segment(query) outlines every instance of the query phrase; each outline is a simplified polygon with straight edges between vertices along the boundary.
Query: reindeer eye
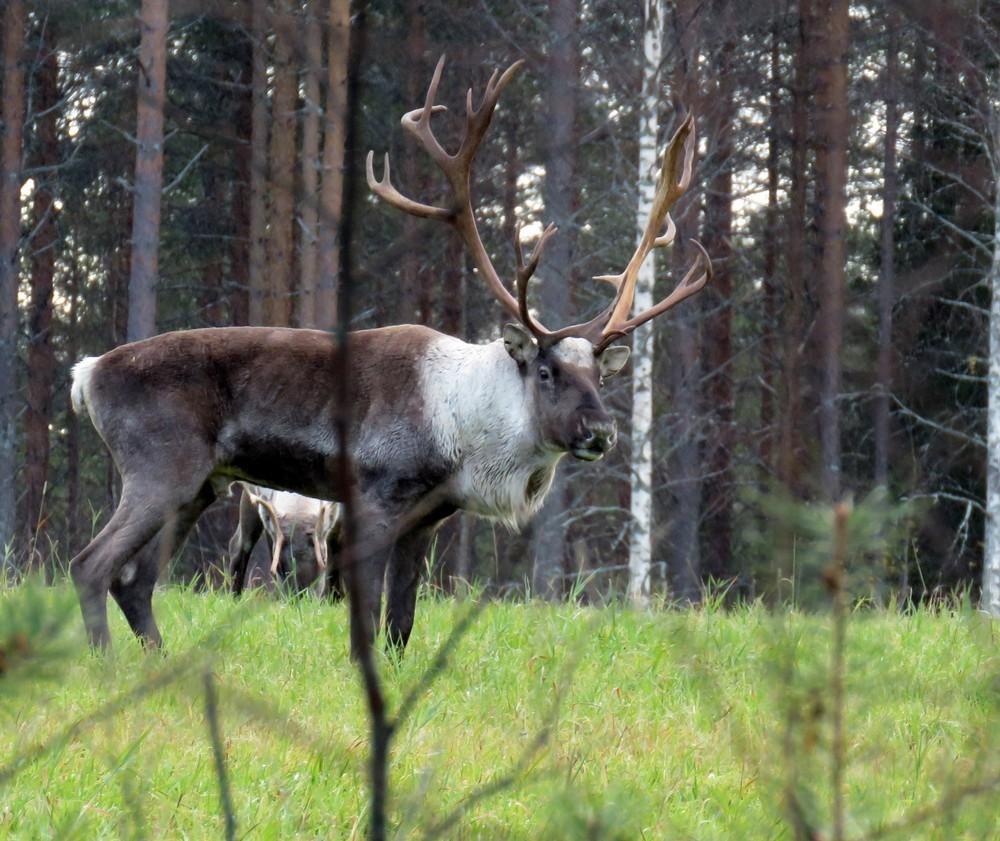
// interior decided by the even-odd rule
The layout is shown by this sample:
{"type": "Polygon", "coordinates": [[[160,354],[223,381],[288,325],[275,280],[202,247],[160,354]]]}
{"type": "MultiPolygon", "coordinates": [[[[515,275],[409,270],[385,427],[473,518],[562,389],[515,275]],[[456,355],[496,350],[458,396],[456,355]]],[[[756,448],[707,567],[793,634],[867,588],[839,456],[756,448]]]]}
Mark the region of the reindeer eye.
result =
{"type": "Polygon", "coordinates": [[[538,376],[539,380],[543,381],[547,381],[551,378],[551,374],[548,368],[544,367],[540,367],[538,370],[538,376]]]}

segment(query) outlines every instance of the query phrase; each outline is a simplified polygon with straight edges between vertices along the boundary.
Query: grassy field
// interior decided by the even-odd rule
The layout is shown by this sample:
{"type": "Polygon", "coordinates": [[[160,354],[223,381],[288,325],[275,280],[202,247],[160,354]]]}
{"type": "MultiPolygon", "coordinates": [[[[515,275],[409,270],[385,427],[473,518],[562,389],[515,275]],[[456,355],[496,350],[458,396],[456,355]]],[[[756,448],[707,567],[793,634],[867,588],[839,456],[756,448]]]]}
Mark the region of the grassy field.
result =
{"type": "MultiPolygon", "coordinates": [[[[625,609],[497,603],[485,607],[454,651],[451,665],[422,696],[393,742],[391,819],[401,838],[433,837],[435,825],[454,817],[443,838],[740,839],[829,838],[830,768],[829,618],[792,613],[774,617],[761,609],[640,612],[625,609]]],[[[213,668],[218,686],[221,734],[239,838],[361,838],[366,822],[366,717],[358,680],[347,656],[346,608],[307,600],[286,602],[171,589],[158,594],[157,608],[169,651],[163,656],[144,656],[113,608],[115,651],[105,658],[80,648],[75,602],[66,588],[0,591],[0,782],[0,838],[223,838],[223,815],[205,712],[204,671],[213,668]],[[123,705],[107,705],[130,691],[123,705]]],[[[901,615],[867,610],[852,614],[848,631],[845,783],[849,838],[872,837],[902,821],[895,838],[1000,838],[1000,798],[994,786],[1000,766],[1000,626],[966,609],[901,615]]],[[[420,678],[468,604],[427,597],[418,606],[416,633],[402,662],[381,661],[393,709],[420,678]]]]}

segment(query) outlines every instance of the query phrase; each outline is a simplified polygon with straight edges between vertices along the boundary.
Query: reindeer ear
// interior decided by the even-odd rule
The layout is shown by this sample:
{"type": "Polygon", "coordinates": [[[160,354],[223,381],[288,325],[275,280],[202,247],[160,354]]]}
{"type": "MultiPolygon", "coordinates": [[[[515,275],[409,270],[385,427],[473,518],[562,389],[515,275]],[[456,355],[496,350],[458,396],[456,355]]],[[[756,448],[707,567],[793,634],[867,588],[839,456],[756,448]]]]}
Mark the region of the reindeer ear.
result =
{"type": "Polygon", "coordinates": [[[628,360],[630,355],[630,350],[627,346],[619,345],[607,347],[599,356],[597,360],[601,376],[606,377],[616,374],[622,369],[628,360]]]}
{"type": "Polygon", "coordinates": [[[533,361],[538,353],[538,345],[529,330],[521,324],[509,323],[503,327],[503,340],[505,349],[514,360],[520,364],[524,364],[533,361]]]}

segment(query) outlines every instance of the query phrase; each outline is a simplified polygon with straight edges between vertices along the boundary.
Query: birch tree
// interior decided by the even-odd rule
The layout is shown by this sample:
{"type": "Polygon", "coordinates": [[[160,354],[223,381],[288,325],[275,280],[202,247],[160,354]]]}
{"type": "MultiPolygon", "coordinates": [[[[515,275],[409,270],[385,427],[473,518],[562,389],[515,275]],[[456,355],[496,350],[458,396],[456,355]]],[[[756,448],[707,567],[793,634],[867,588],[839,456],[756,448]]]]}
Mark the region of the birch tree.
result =
{"type": "Polygon", "coordinates": [[[994,81],[988,128],[990,132],[994,189],[993,249],[988,282],[991,294],[991,304],[989,318],[989,355],[987,433],[987,481],[984,560],[981,602],[982,609],[995,616],[1000,616],[1000,188],[998,180],[1000,176],[1000,75],[994,81]]]}
{"type": "MultiPolygon", "coordinates": [[[[628,596],[638,604],[644,604],[649,597],[652,557],[653,496],[652,491],[653,366],[654,358],[653,323],[650,319],[633,332],[632,378],[631,527],[630,531],[628,596]]],[[[639,121],[637,236],[641,240],[646,222],[650,215],[656,187],[656,149],[662,40],[663,0],[644,0],[644,17],[642,99],[639,121]]],[[[656,259],[655,250],[641,266],[635,290],[634,309],[640,313],[653,305],[656,259]]]]}
{"type": "Polygon", "coordinates": [[[132,258],[129,285],[128,340],[133,341],[151,336],[155,333],[157,282],[163,164],[163,130],[166,71],[166,38],[168,26],[168,0],[143,0],[140,18],[141,33],[137,103],[137,144],[135,174],[132,237],[132,258]]]}

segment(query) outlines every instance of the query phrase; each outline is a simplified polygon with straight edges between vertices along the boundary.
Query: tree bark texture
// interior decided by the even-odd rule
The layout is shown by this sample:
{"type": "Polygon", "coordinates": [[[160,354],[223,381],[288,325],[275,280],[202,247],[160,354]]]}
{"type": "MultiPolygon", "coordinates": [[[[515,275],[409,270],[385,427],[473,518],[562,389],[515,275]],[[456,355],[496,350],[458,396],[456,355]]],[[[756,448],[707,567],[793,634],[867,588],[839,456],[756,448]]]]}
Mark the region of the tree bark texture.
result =
{"type": "Polygon", "coordinates": [[[57,240],[55,197],[53,186],[58,162],[57,117],[59,69],[52,26],[43,28],[36,66],[35,107],[37,114],[35,163],[43,173],[38,177],[33,203],[33,237],[30,243],[31,257],[31,294],[28,318],[27,405],[24,424],[25,434],[25,532],[32,551],[29,563],[35,565],[48,555],[45,534],[47,515],[45,501],[50,455],[49,428],[52,416],[56,361],[52,340],[53,294],[57,240]]]}
{"type": "MultiPolygon", "coordinates": [[[[294,167],[296,155],[296,127],[297,75],[293,62],[293,45],[289,42],[295,27],[281,25],[276,27],[273,61],[274,84],[271,117],[270,168],[270,234],[268,240],[268,286],[265,304],[265,319],[269,325],[286,326],[291,324],[294,232],[294,167]]],[[[286,19],[290,14],[287,0],[280,0],[278,19],[286,19]]]]}
{"type": "MultiPolygon", "coordinates": [[[[681,601],[696,602],[701,596],[701,566],[699,533],[702,487],[700,384],[702,372],[700,360],[699,307],[695,306],[680,306],[669,315],[670,341],[668,376],[673,425],[671,439],[674,445],[668,472],[673,500],[670,534],[671,561],[670,567],[673,595],[681,601]]],[[[698,4],[692,0],[681,0],[674,9],[671,24],[674,43],[679,45],[674,72],[674,103],[677,120],[690,109],[700,113],[698,69],[699,41],[698,31],[698,4]]],[[[673,268],[677,277],[685,271],[694,253],[688,242],[698,231],[698,202],[695,184],[686,197],[686,203],[673,214],[677,228],[673,249],[673,268]]]]}
{"type": "MultiPolygon", "coordinates": [[[[569,318],[575,239],[575,207],[577,192],[575,177],[576,114],[579,79],[579,60],[577,40],[578,0],[550,0],[549,9],[551,40],[547,66],[548,82],[545,115],[548,127],[545,154],[546,167],[543,194],[546,219],[559,228],[559,233],[550,241],[546,251],[546,283],[541,286],[540,297],[543,321],[550,324],[566,324],[569,318]]],[[[550,493],[536,519],[534,531],[532,586],[534,594],[549,599],[561,597],[566,549],[565,515],[568,502],[568,493],[564,471],[557,471],[550,493]]]]}
{"type": "Polygon", "coordinates": [[[163,134],[166,73],[166,39],[168,27],[168,0],[143,0],[140,15],[141,33],[137,87],[137,143],[134,188],[131,267],[129,284],[128,341],[134,341],[151,336],[156,332],[156,287],[158,280],[158,254],[160,227],[163,166],[163,134]]]}
{"type": "Polygon", "coordinates": [[[303,70],[304,110],[302,121],[302,144],[300,165],[299,232],[299,293],[297,299],[297,325],[303,327],[316,327],[315,305],[318,270],[318,189],[321,164],[320,151],[320,136],[322,52],[322,28],[318,15],[321,9],[320,0],[310,0],[306,5],[304,29],[305,65],[303,70]]]}
{"type": "Polygon", "coordinates": [[[0,484],[0,571],[12,560],[6,550],[13,547],[16,525],[17,484],[10,479],[15,476],[17,464],[17,425],[19,402],[17,391],[18,282],[19,275],[20,195],[22,176],[22,137],[25,109],[25,72],[23,64],[25,29],[25,9],[22,0],[8,0],[4,11],[3,58],[3,100],[2,107],[3,129],[2,158],[0,162],[0,477],[6,477],[0,484]]]}
{"type": "Polygon", "coordinates": [[[328,57],[326,98],[324,116],[323,165],[320,207],[319,238],[319,271],[316,310],[316,326],[321,329],[333,329],[337,319],[337,286],[339,255],[338,227],[343,199],[345,149],[347,81],[350,35],[350,10],[348,0],[328,0],[327,53],[328,57]]]}
{"type": "MultiPolygon", "coordinates": [[[[989,359],[987,425],[987,478],[984,559],[980,608],[992,615],[1000,618],[1000,189],[994,186],[994,215],[993,250],[989,278],[991,301],[989,321],[989,359]]],[[[1000,155],[1000,115],[993,114],[991,130],[993,134],[994,156],[1000,155]]],[[[1000,98],[1000,81],[994,95],[1000,98]]]]}
{"type": "Polygon", "coordinates": [[[874,479],[877,486],[887,487],[889,479],[890,398],[892,388],[892,320],[895,292],[895,242],[894,229],[898,188],[897,183],[896,148],[899,119],[898,106],[898,17],[890,11],[887,21],[887,35],[885,80],[885,132],[883,150],[883,209],[880,230],[880,268],[878,286],[878,359],[874,423],[875,459],[874,479]]]}
{"type": "Polygon", "coordinates": [[[265,300],[267,292],[267,263],[268,117],[266,21],[266,0],[252,0],[252,82],[250,187],[248,320],[250,325],[263,325],[265,321],[265,300]]]}
{"type": "Polygon", "coordinates": [[[712,104],[712,177],[705,202],[704,238],[705,246],[713,261],[715,275],[701,302],[708,315],[705,325],[706,343],[704,354],[708,370],[704,396],[706,413],[713,418],[706,460],[705,500],[702,574],[721,582],[735,574],[731,559],[733,490],[732,466],[734,402],[732,376],[732,238],[733,214],[732,210],[733,124],[735,107],[733,85],[735,43],[732,38],[731,12],[726,8],[719,23],[725,37],[715,53],[713,74],[716,88],[712,104]]]}
{"type": "MultiPolygon", "coordinates": [[[[631,475],[628,595],[635,604],[644,605],[650,595],[653,543],[653,463],[652,459],[653,419],[654,321],[648,321],[634,331],[632,341],[631,475]]],[[[638,132],[638,169],[637,240],[641,239],[652,209],[658,172],[656,152],[659,120],[664,0],[645,0],[641,102],[638,132]]],[[[656,252],[652,251],[642,266],[636,283],[633,310],[640,313],[653,305],[656,274],[656,252]]]]}
{"type": "Polygon", "coordinates": [[[821,366],[819,416],[823,490],[825,498],[831,502],[839,499],[841,492],[841,455],[839,398],[842,378],[841,352],[843,336],[846,276],[846,190],[849,125],[847,85],[847,56],[849,40],[849,5],[847,0],[819,0],[816,17],[816,71],[817,227],[821,257],[819,269],[819,308],[817,324],[821,366]]]}

